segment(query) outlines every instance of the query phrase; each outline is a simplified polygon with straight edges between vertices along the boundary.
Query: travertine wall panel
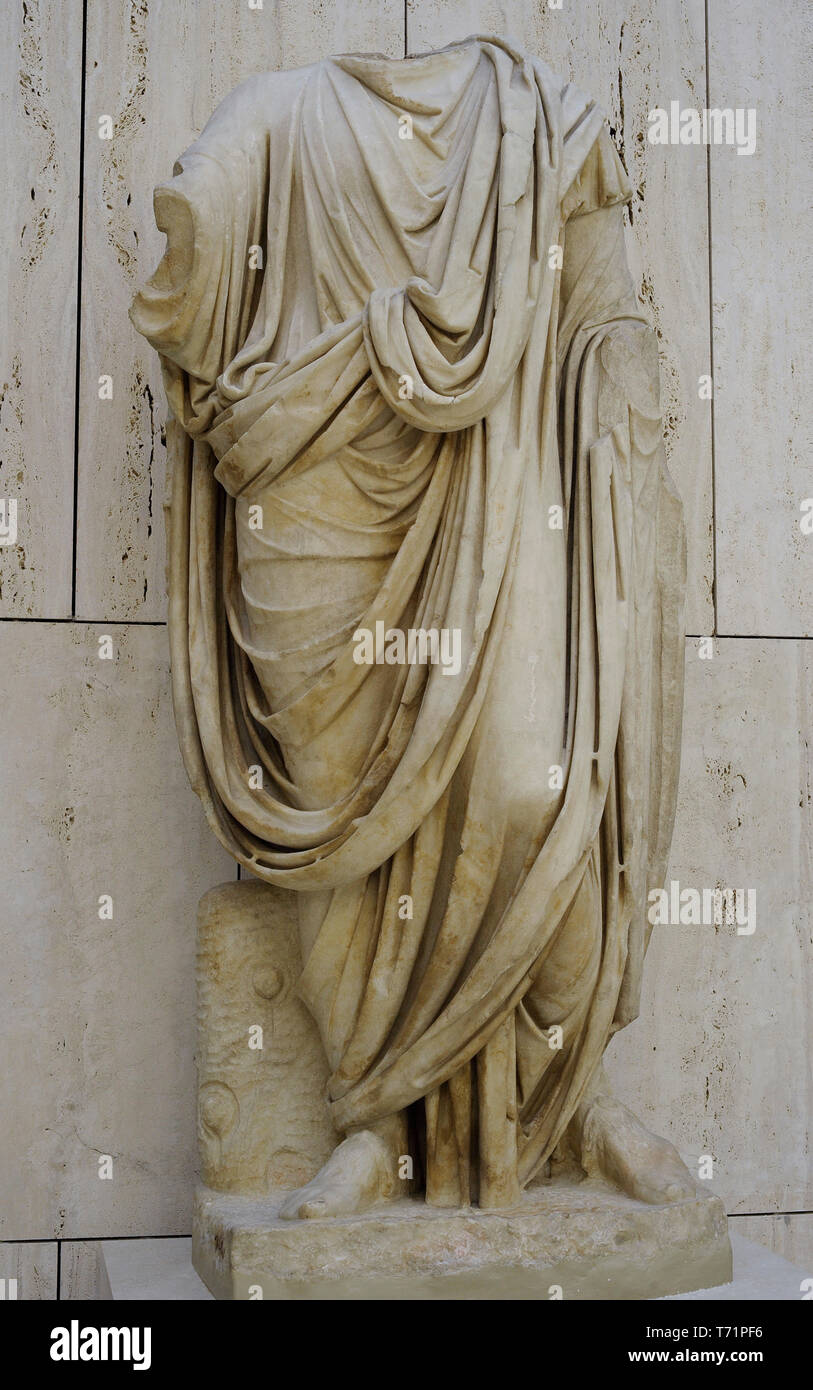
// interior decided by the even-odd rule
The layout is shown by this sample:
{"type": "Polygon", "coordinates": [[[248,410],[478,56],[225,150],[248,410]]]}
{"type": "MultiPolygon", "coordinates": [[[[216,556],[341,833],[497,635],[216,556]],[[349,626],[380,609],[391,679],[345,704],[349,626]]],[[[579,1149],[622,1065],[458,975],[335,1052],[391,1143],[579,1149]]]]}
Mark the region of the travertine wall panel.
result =
{"type": "Polygon", "coordinates": [[[763,1245],[799,1267],[806,1278],[813,1278],[813,1212],[798,1212],[789,1214],[734,1217],[731,1226],[732,1230],[759,1244],[763,1245]]]}
{"type": "Polygon", "coordinates": [[[65,1301],[105,1301],[112,1297],[100,1241],[79,1241],[63,1240],[60,1244],[60,1262],[59,1299],[65,1301]]]}
{"type": "Polygon", "coordinates": [[[0,1242],[0,1301],[41,1301],[56,1300],[58,1258],[56,1241],[27,1241],[22,1243],[0,1242]]]}
{"type": "Polygon", "coordinates": [[[7,821],[4,860],[5,939],[0,1004],[4,1028],[4,1072],[15,1084],[6,1087],[0,1146],[0,1236],[5,1239],[175,1233],[186,1229],[194,1165],[194,978],[196,905],[201,892],[235,872],[203,821],[178,756],[168,689],[164,629],[148,627],[96,628],[82,624],[0,624],[0,663],[6,744],[0,770],[0,801],[15,812],[7,821]],[[100,659],[99,635],[112,638],[113,659],[100,659]],[[104,1155],[112,1158],[112,1177],[105,1178],[104,1155]]]}
{"type": "Polygon", "coordinates": [[[810,498],[807,519],[813,504],[813,418],[808,368],[810,323],[813,312],[813,247],[810,234],[810,209],[813,202],[813,135],[808,117],[813,56],[813,14],[807,0],[784,0],[781,5],[761,6],[741,0],[715,0],[709,8],[710,95],[712,107],[753,109],[756,116],[756,151],[740,156],[731,145],[711,148],[710,192],[713,256],[718,588],[718,625],[720,633],[796,635],[813,633],[813,534],[802,532],[800,503],[810,498]]]}
{"type": "MultiPolygon", "coordinates": [[[[3,42],[0,48],[0,165],[6,173],[0,234],[0,279],[4,288],[0,318],[0,498],[16,502],[17,543],[0,544],[0,617],[64,617],[71,613],[73,526],[74,427],[82,23],[82,0],[53,5],[46,0],[28,0],[4,7],[3,42]]],[[[0,522],[4,530],[8,515],[3,509],[0,522]]]]}
{"type": "Polygon", "coordinates": [[[757,923],[752,935],[738,934],[736,925],[666,925],[655,927],[648,957],[640,1019],[618,1036],[610,1051],[610,1070],[622,1096],[657,1131],[668,1135],[694,1167],[700,1154],[714,1157],[713,1186],[733,1212],[797,1211],[813,1207],[813,1170],[808,1129],[813,1105],[813,1018],[810,725],[813,708],[813,671],[805,642],[717,640],[712,660],[699,659],[697,642],[688,642],[686,714],[680,797],[670,874],[682,887],[755,889],[757,923]]]}

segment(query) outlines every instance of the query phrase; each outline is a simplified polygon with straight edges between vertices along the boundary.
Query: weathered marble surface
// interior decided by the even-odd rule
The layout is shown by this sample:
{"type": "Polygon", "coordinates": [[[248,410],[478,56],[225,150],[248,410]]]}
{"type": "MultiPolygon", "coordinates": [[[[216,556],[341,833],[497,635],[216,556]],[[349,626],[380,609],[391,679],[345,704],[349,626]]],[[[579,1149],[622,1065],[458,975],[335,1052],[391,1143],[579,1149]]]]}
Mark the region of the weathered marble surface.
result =
{"type": "Polygon", "coordinates": [[[528,1189],[519,1207],[506,1212],[442,1211],[409,1201],[350,1219],[293,1223],[276,1218],[277,1197],[261,1201],[198,1190],[194,1220],[193,1259],[196,1270],[220,1299],[375,1299],[379,1300],[458,1299],[639,1299],[724,1283],[731,1279],[732,1264],[724,1209],[718,1200],[704,1195],[661,1208],[635,1202],[599,1184],[553,1184],[528,1189]]]}
{"type": "MultiPolygon", "coordinates": [[[[590,95],[505,38],[475,36],[408,60],[346,54],[293,71],[263,74],[230,93],[154,195],[155,219],[168,238],[161,264],[134,297],[130,319],[160,356],[170,410],[173,479],[168,542],[173,696],[185,766],[221,844],[264,882],[297,894],[304,969],[299,986],[328,1056],[330,1116],[343,1141],[320,1173],[282,1208],[283,1218],[346,1214],[394,1197],[405,1154],[428,1204],[513,1208],[524,1186],[562,1153],[643,1201],[678,1201],[693,1185],[674,1150],[604,1092],[599,1063],[611,1035],[636,1017],[647,938],[647,888],[662,883],[674,815],[683,695],[685,548],[681,507],[665,462],[656,335],[636,296],[626,261],[623,210],[635,197],[601,110],[590,95]],[[361,634],[389,629],[455,637],[455,662],[353,650],[361,634]]],[[[201,1133],[219,1143],[218,1184],[245,1191],[261,1181],[255,1154],[242,1181],[243,1114],[255,1104],[250,1081],[231,1089],[202,1068],[201,1133]]],[[[206,988],[217,967],[203,959],[203,1035],[215,1051],[238,1020],[210,1007],[206,988]]]]}
{"type": "Polygon", "coordinates": [[[202,1181],[215,1190],[262,1194],[275,1187],[297,1187],[314,1176],[338,1140],[329,1119],[325,1097],[328,1068],[316,1027],[296,992],[302,968],[295,896],[257,882],[226,883],[205,893],[199,906],[197,975],[198,987],[198,1135],[202,1181]]]}

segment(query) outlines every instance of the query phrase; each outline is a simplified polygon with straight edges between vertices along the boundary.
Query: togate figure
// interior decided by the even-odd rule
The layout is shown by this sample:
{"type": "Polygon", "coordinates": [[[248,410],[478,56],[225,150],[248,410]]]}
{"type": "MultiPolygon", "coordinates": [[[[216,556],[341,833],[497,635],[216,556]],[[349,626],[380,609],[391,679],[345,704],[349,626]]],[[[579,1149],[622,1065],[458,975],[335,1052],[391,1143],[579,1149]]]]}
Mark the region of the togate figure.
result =
{"type": "Polygon", "coordinates": [[[674,817],[682,714],[684,545],[681,510],[663,455],[656,337],[638,303],[625,260],[623,212],[632,190],[598,107],[544,64],[489,36],[405,60],[350,54],[249,80],[224,101],[154,198],[167,253],[132,308],[133,323],[160,355],[172,417],[168,563],[173,687],[180,740],[190,779],[223,846],[256,878],[296,896],[302,960],[298,991],[316,1023],[326,1059],[330,1117],[341,1140],[315,1178],[288,1192],[280,1214],[287,1219],[345,1216],[405,1194],[402,1158],[410,1156],[411,1194],[433,1206],[507,1208],[552,1165],[573,1165],[650,1204],[683,1200],[696,1189],[677,1153],[610,1096],[601,1061],[610,1038],[637,1015],[648,932],[647,893],[663,883],[674,817]]]}

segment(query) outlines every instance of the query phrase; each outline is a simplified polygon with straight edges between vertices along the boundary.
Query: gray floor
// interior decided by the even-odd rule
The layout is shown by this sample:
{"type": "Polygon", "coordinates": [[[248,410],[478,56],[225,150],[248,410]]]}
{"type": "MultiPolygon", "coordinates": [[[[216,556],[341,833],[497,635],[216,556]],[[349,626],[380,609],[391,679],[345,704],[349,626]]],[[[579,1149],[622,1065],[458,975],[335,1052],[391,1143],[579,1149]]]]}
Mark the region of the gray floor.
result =
{"type": "Polygon", "coordinates": [[[710,1289],[675,1295],[658,1301],[718,1301],[735,1300],[758,1301],[800,1301],[807,1290],[802,1288],[803,1281],[808,1280],[813,1276],[766,1248],[740,1235],[730,1232],[734,1263],[734,1279],[731,1283],[710,1289]]]}

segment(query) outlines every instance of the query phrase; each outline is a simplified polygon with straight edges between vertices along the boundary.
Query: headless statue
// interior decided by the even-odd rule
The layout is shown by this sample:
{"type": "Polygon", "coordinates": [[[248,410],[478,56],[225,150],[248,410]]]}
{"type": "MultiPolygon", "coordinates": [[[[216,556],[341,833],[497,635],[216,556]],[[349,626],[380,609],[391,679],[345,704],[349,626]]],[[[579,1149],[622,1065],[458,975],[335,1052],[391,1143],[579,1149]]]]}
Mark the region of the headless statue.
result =
{"type": "Polygon", "coordinates": [[[330,1068],[330,1116],[344,1138],[315,1179],[286,1198],[284,1217],[346,1215],[403,1194],[399,1158],[415,1156],[416,1192],[437,1206],[511,1207],[526,1186],[564,1164],[604,1177],[638,1199],[659,1204],[692,1195],[695,1184],[674,1150],[610,1096],[601,1065],[609,1038],[638,1014],[650,889],[662,886],[673,825],[682,716],[684,544],[681,511],[665,462],[659,404],[657,340],[639,306],[627,268],[622,218],[632,190],[598,108],[574,87],[500,39],[477,37],[407,61],[352,54],[249,80],[225,100],[154,199],[167,253],[132,307],[133,322],[160,354],[171,412],[170,622],[175,710],[188,775],[223,846],[256,877],[298,894],[303,966],[299,991],[317,1024],[330,1068]]]}

